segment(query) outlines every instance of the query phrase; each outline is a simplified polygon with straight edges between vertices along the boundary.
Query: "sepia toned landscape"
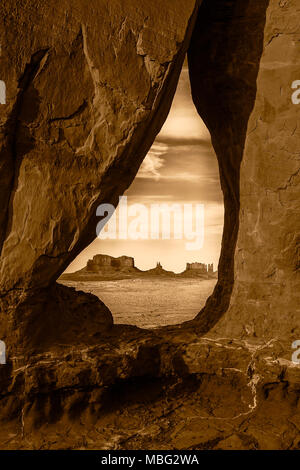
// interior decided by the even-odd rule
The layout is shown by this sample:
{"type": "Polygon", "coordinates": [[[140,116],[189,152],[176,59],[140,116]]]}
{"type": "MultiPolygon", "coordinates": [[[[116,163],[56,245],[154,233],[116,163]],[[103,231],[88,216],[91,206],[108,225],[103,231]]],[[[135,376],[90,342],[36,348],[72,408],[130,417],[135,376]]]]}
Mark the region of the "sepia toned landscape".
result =
{"type": "Polygon", "coordinates": [[[223,450],[300,450],[300,163],[300,0],[46,0],[7,0],[0,3],[0,295],[0,450],[145,450],[190,451],[223,450]],[[167,212],[166,205],[175,204],[183,215],[187,206],[204,208],[196,220],[187,211],[182,220],[175,217],[172,225],[151,228],[152,206],[158,204],[167,212]],[[112,219],[124,195],[132,202],[125,219],[112,219]],[[119,224],[112,239],[107,234],[107,225],[119,224]]]}

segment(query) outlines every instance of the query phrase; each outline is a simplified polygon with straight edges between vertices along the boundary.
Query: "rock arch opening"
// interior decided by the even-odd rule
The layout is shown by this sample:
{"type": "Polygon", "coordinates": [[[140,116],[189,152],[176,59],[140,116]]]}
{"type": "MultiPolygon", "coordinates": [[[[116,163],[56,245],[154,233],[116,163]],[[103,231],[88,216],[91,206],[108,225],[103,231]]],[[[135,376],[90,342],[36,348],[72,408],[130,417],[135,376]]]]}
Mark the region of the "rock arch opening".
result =
{"type": "Polygon", "coordinates": [[[97,209],[99,216],[105,216],[99,224],[98,238],[74,260],[60,279],[63,284],[97,295],[110,309],[116,324],[131,324],[145,328],[156,328],[162,326],[182,323],[193,319],[205,304],[217,281],[217,273],[223,231],[224,209],[217,159],[211,141],[209,131],[199,116],[192,100],[187,60],[185,60],[169,115],[128,190],[121,196],[117,209],[104,204],[97,209]]]}
{"type": "MultiPolygon", "coordinates": [[[[80,310],[77,295],[71,290],[56,284],[56,280],[75,257],[92,242],[97,224],[96,209],[102,203],[117,205],[118,200],[132,182],[155,137],[162,127],[169,112],[187,50],[194,103],[210,132],[218,158],[225,205],[225,223],[218,281],[213,294],[193,324],[199,333],[206,332],[213,327],[228,309],[234,284],[234,259],[240,219],[240,166],[245,146],[248,121],[255,101],[260,60],[262,56],[267,0],[254,5],[249,1],[229,2],[219,0],[199,2],[190,0],[183,8],[180,1],[165,6],[165,13],[157,25],[157,6],[146,3],[145,10],[136,12],[134,6],[126,5],[124,12],[117,2],[112,2],[104,17],[97,9],[94,21],[104,22],[109,31],[111,14],[116,18],[115,30],[121,31],[120,35],[113,36],[113,47],[105,47],[107,36],[102,38],[104,46],[99,51],[98,28],[93,26],[84,9],[79,8],[66,41],[58,39],[53,50],[44,45],[51,42],[52,30],[36,30],[36,42],[39,46],[33,52],[31,43],[18,52],[21,59],[13,76],[19,76],[19,82],[12,78],[12,103],[4,111],[3,125],[5,130],[1,152],[7,173],[1,194],[7,219],[1,230],[1,303],[3,338],[12,349],[23,341],[30,344],[33,336],[29,333],[33,328],[35,341],[51,330],[56,335],[56,319],[60,318],[62,334],[74,321],[80,328],[80,310]],[[56,70],[67,70],[63,80],[69,87],[63,95],[55,92],[64,89],[56,70]],[[20,324],[20,342],[10,328],[12,324],[20,324]],[[73,100],[67,100],[71,88],[77,90],[73,100]],[[33,101],[34,112],[26,112],[29,101],[33,101]],[[29,69],[30,75],[24,87],[24,75],[29,69]],[[242,45],[250,41],[252,46],[246,49],[242,45]],[[83,79],[78,89],[78,73],[83,79]],[[73,311],[78,312],[78,318],[74,320],[73,311]]],[[[80,295],[89,319],[92,315],[89,300],[94,305],[95,297],[80,295]]],[[[32,11],[25,9],[16,28],[22,29],[26,18],[31,18],[32,11]]],[[[109,329],[111,323],[105,310],[104,322],[109,329]]],[[[241,283],[235,293],[237,297],[242,290],[241,283]]],[[[8,66],[6,83],[10,83],[8,66]]]]}
{"type": "MultiPolygon", "coordinates": [[[[240,219],[240,169],[245,149],[250,116],[254,106],[257,92],[257,80],[261,58],[263,53],[266,16],[269,0],[265,0],[259,4],[253,6],[250,1],[233,3],[222,0],[211,1],[205,0],[201,4],[194,27],[190,32],[191,41],[188,50],[188,60],[193,100],[198,113],[209,130],[218,160],[225,210],[224,226],[217,284],[212,295],[207,299],[207,303],[192,323],[195,330],[201,335],[219,326],[222,332],[224,327],[230,337],[237,328],[241,332],[235,321],[236,312],[235,307],[231,308],[232,294],[238,296],[244,289],[239,287],[234,291],[235,281],[236,246],[238,238],[240,219]],[[226,314],[225,325],[219,321],[228,310],[231,321],[226,314]],[[246,43],[252,47],[242,47],[246,43]],[[236,28],[231,28],[234,22],[236,28]]],[[[156,124],[157,131],[161,128],[168,114],[159,112],[156,124]]],[[[170,89],[175,89],[179,73],[179,68],[170,80],[170,89]]],[[[168,97],[165,104],[171,105],[172,94],[165,93],[168,97]]],[[[178,61],[183,63],[183,57],[178,61]]]]}

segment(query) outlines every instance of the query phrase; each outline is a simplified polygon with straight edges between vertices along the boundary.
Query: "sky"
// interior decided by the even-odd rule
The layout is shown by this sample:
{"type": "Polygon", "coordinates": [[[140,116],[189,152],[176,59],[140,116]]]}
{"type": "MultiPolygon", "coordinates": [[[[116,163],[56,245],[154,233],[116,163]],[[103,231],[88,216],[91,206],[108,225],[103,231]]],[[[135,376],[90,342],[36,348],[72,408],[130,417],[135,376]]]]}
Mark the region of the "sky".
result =
{"type": "MultiPolygon", "coordinates": [[[[159,260],[164,268],[176,272],[182,272],[185,268],[187,262],[194,262],[213,263],[216,271],[220,253],[224,214],[223,196],[221,190],[217,159],[211,143],[210,134],[197,112],[192,101],[187,65],[184,65],[170,113],[162,129],[141,166],[135,179],[125,194],[128,206],[135,204],[143,204],[150,211],[151,204],[180,204],[183,209],[183,204],[192,204],[196,214],[195,204],[203,204],[204,222],[204,232],[203,247],[192,251],[187,249],[188,240],[184,239],[180,240],[174,239],[174,231],[172,223],[170,240],[157,239],[120,240],[117,233],[117,239],[95,239],[71,264],[65,272],[73,272],[85,266],[87,261],[97,254],[106,254],[117,257],[125,255],[134,257],[136,266],[144,271],[154,267],[159,260]]],[[[128,225],[135,218],[128,217],[128,225]]],[[[102,233],[107,233],[109,226],[107,225],[102,233]]],[[[118,208],[115,217],[118,225],[118,208]]],[[[194,230],[196,222],[194,218],[194,230]]]]}

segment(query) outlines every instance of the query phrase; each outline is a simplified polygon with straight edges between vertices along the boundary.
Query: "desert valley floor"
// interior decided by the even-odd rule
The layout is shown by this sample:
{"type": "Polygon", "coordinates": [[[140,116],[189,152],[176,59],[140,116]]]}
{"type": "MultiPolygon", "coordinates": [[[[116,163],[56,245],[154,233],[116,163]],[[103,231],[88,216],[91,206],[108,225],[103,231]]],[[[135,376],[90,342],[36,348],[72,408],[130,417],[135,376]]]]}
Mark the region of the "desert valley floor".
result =
{"type": "Polygon", "coordinates": [[[135,325],[141,328],[153,328],[161,326],[176,324],[193,319],[199,312],[204,305],[208,297],[212,292],[216,283],[216,279],[210,280],[188,279],[159,279],[155,280],[151,279],[124,279],[126,280],[91,282],[79,282],[63,281],[62,284],[74,287],[79,290],[91,293],[99,297],[106,305],[111,310],[116,324],[128,324],[135,325]]]}

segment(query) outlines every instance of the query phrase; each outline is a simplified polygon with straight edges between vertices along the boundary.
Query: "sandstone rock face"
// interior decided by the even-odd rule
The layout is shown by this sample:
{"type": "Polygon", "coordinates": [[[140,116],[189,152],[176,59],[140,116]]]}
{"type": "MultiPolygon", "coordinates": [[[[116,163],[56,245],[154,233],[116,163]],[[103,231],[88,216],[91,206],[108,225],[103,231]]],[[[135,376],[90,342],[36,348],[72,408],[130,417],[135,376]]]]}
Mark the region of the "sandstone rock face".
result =
{"type": "Polygon", "coordinates": [[[90,259],[87,263],[86,270],[92,272],[106,268],[112,268],[110,267],[117,268],[134,268],[135,266],[134,258],[126,256],[122,256],[118,258],[116,258],[106,255],[95,255],[91,261],[90,259]]]}
{"type": "Polygon", "coordinates": [[[244,341],[215,340],[198,337],[192,329],[163,336],[154,331],[146,334],[133,327],[115,327],[115,334],[105,338],[98,344],[70,349],[62,348],[37,354],[25,366],[19,358],[12,370],[0,369],[1,416],[5,419],[0,428],[1,449],[109,449],[113,450],[136,449],[252,449],[299,449],[300,416],[299,411],[299,369],[288,361],[275,359],[283,352],[279,342],[263,346],[250,346],[244,341]]]}
{"type": "Polygon", "coordinates": [[[257,83],[257,94],[254,108],[249,120],[240,177],[241,195],[240,226],[235,256],[235,283],[229,311],[223,321],[227,331],[231,330],[234,335],[242,333],[268,338],[277,337],[294,340],[300,338],[300,278],[299,274],[300,237],[300,166],[299,162],[300,146],[300,107],[292,103],[291,96],[293,91],[290,86],[299,75],[300,57],[298,44],[300,39],[300,13],[298,1],[294,0],[286,2],[271,1],[268,8],[264,36],[264,50],[261,60],[257,83]]]}
{"type": "Polygon", "coordinates": [[[103,202],[115,204],[132,181],[141,163],[168,114],[197,13],[198,0],[141,1],[91,0],[88,5],[83,0],[30,2],[9,1],[0,3],[0,16],[5,19],[0,29],[1,55],[1,79],[6,83],[7,105],[0,105],[0,198],[1,202],[0,237],[0,288],[3,301],[1,318],[6,315],[7,304],[12,305],[22,304],[29,290],[47,288],[77,255],[96,236],[96,207],[103,202]]]}
{"type": "Polygon", "coordinates": [[[219,269],[219,282],[212,297],[197,319],[206,331],[218,322],[221,316],[228,311],[212,332],[230,337],[245,336],[254,336],[264,339],[279,337],[289,340],[300,339],[299,285],[299,234],[300,230],[299,179],[299,117],[300,107],[293,105],[291,83],[298,78],[300,58],[298,44],[300,38],[299,7],[296,0],[281,1],[267,0],[256,2],[245,0],[234,2],[211,0],[203,3],[189,53],[190,72],[195,104],[210,129],[214,146],[218,156],[226,213],[222,252],[219,269]]]}
{"type": "Polygon", "coordinates": [[[99,340],[99,336],[104,335],[109,331],[113,324],[111,312],[96,296],[83,292],[79,292],[72,288],[56,284],[49,287],[26,292],[21,297],[18,304],[14,305],[15,297],[13,293],[7,296],[2,303],[2,307],[5,314],[1,330],[2,337],[6,339],[8,358],[10,362],[13,353],[17,354],[22,352],[25,362],[35,353],[47,350],[59,345],[66,345],[70,347],[77,347],[81,344],[90,344],[99,340]]]}

